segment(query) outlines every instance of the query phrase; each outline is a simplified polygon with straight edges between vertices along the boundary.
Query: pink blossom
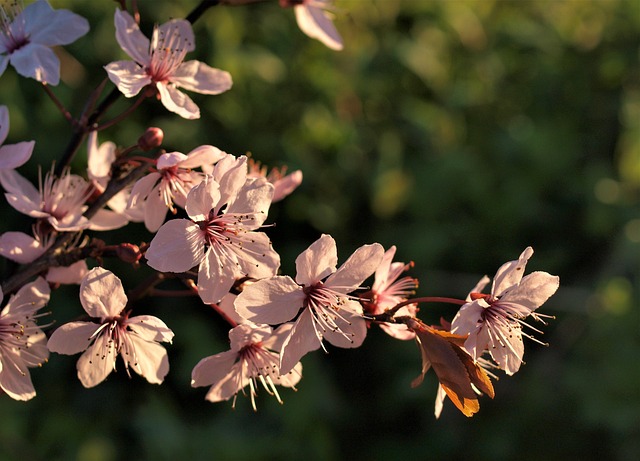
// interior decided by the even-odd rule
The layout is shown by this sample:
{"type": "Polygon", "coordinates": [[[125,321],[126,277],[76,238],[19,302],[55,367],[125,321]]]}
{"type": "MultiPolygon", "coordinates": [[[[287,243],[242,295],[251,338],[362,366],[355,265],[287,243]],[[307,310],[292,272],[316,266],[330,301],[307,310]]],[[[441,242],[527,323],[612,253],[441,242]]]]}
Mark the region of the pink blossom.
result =
{"type": "Polygon", "coordinates": [[[22,142],[10,145],[2,145],[8,136],[9,128],[9,113],[7,107],[3,105],[0,108],[0,169],[14,169],[20,167],[29,160],[32,154],[35,143],[35,141],[22,142]]]}
{"type": "Polygon", "coordinates": [[[382,246],[378,244],[365,245],[357,249],[341,267],[336,270],[337,260],[337,249],[334,239],[328,235],[323,235],[296,259],[297,274],[295,281],[287,276],[275,276],[268,279],[260,280],[244,289],[235,302],[237,313],[252,322],[276,325],[296,318],[293,328],[284,341],[281,352],[280,371],[286,374],[306,353],[321,348],[323,338],[338,347],[347,348],[360,347],[366,335],[366,327],[360,303],[347,294],[359,288],[361,284],[379,265],[384,253],[382,246]]]}
{"type": "MultiPolygon", "coordinates": [[[[21,264],[27,264],[33,262],[43,254],[53,244],[54,238],[41,237],[35,232],[35,237],[19,232],[5,232],[0,237],[0,255],[6,258],[21,264]]],[[[86,261],[82,260],[65,267],[49,267],[45,278],[49,283],[72,284],[79,284],[88,271],[86,261]]]]}
{"type": "Polygon", "coordinates": [[[114,61],[105,67],[110,79],[126,97],[132,97],[138,94],[142,88],[152,84],[157,90],[162,103],[168,110],[188,119],[200,118],[199,108],[189,97],[178,89],[180,87],[203,94],[219,94],[231,88],[232,82],[230,74],[195,60],[184,62],[185,54],[195,49],[195,40],[191,25],[188,21],[179,19],[172,20],[160,26],[155,27],[151,41],[143,35],[134,19],[126,11],[116,10],[115,16],[116,38],[121,47],[134,61],[114,61]]]}
{"type": "Polygon", "coordinates": [[[93,191],[92,187],[84,178],[72,174],[66,169],[58,179],[51,173],[47,173],[38,190],[26,179],[14,170],[0,170],[0,182],[6,191],[5,197],[10,205],[18,211],[34,218],[45,220],[57,231],[65,232],[82,230],[87,228],[101,231],[115,229],[127,223],[112,212],[104,209],[100,210],[89,220],[83,214],[88,207],[84,204],[93,191]]]}
{"type": "Polygon", "coordinates": [[[153,172],[136,182],[131,192],[129,203],[130,208],[141,207],[144,211],[144,221],[147,228],[150,232],[156,232],[164,222],[168,210],[175,214],[174,204],[184,209],[188,192],[204,178],[205,173],[193,171],[200,167],[203,171],[212,172],[213,164],[223,158],[226,154],[214,146],[204,145],[193,150],[186,155],[179,152],[164,153],[157,159],[157,170],[153,172]]]}
{"type": "Polygon", "coordinates": [[[161,227],[151,242],[146,254],[149,266],[163,272],[184,272],[199,265],[198,289],[201,299],[209,304],[218,302],[229,290],[237,279],[244,277],[263,278],[274,274],[280,263],[278,254],[274,251],[266,234],[256,231],[265,221],[273,192],[273,186],[263,179],[247,179],[246,157],[235,158],[229,155],[217,163],[212,173],[190,191],[187,197],[185,208],[190,219],[172,219],[161,227]]]}
{"type": "Polygon", "coordinates": [[[54,331],[49,340],[48,346],[50,351],[61,354],[72,355],[84,351],[77,363],[78,377],[83,385],[88,388],[98,385],[114,370],[118,353],[122,357],[128,374],[130,368],[153,384],[161,384],[169,370],[167,351],[158,342],[171,342],[174,334],[161,320],[153,316],[143,315],[129,318],[130,312],[125,310],[127,299],[120,279],[111,272],[100,267],[96,267],[87,274],[80,287],[80,300],[83,307],[90,317],[97,319],[97,322],[76,321],[64,324],[54,331]]]}
{"type": "Polygon", "coordinates": [[[524,321],[529,315],[535,320],[542,321],[543,315],[533,312],[551,297],[559,287],[559,277],[543,272],[534,272],[523,278],[525,266],[533,253],[532,247],[527,247],[517,260],[511,261],[502,265],[495,276],[490,294],[480,294],[490,279],[484,277],[471,293],[467,304],[463,305],[452,321],[451,328],[452,333],[469,335],[465,343],[465,347],[476,361],[487,349],[495,361],[508,375],[512,375],[520,368],[524,352],[522,335],[534,339],[531,335],[522,331],[523,325],[535,331],[540,332],[524,321]]]}
{"type": "Polygon", "coordinates": [[[247,176],[256,178],[265,177],[270,183],[274,185],[274,193],[272,201],[274,203],[283,199],[294,191],[302,182],[303,176],[302,171],[298,170],[286,175],[286,167],[280,168],[273,168],[267,173],[268,170],[266,166],[261,166],[259,162],[253,161],[249,158],[248,166],[249,170],[247,176]]]}
{"type": "Polygon", "coordinates": [[[248,385],[252,406],[255,412],[256,408],[255,400],[260,382],[269,395],[273,395],[281,404],[282,402],[276,386],[293,387],[301,380],[302,366],[299,362],[286,374],[281,374],[279,370],[279,360],[278,353],[274,351],[279,349],[281,341],[292,325],[284,325],[273,333],[270,326],[247,323],[235,327],[229,333],[231,346],[230,350],[203,359],[193,368],[191,387],[212,386],[204,398],[212,402],[217,402],[234,398],[234,407],[237,393],[248,385]]]}
{"type": "MultiPolygon", "coordinates": [[[[417,279],[407,276],[400,278],[403,272],[407,271],[413,264],[407,264],[400,262],[392,262],[397,248],[393,246],[386,251],[380,264],[375,273],[374,281],[371,290],[362,295],[363,305],[365,313],[373,315],[381,314],[400,303],[407,300],[409,296],[413,294],[418,285],[417,279]]],[[[395,339],[407,340],[415,338],[415,332],[408,329],[406,325],[401,323],[396,324],[380,323],[380,328],[395,339]]],[[[418,311],[416,303],[399,308],[395,315],[415,317],[418,311]]]]}
{"type": "Polygon", "coordinates": [[[333,23],[332,16],[328,10],[332,9],[333,5],[333,0],[281,0],[281,3],[287,6],[293,5],[297,23],[302,32],[311,38],[318,40],[330,49],[339,50],[343,50],[343,42],[333,23]]]}
{"type": "MultiPolygon", "coordinates": [[[[42,315],[35,313],[49,301],[50,290],[48,285],[41,277],[32,282],[25,285],[14,295],[9,300],[7,304],[0,313],[0,388],[13,399],[25,401],[34,397],[36,393],[29,374],[28,368],[36,367],[47,361],[49,354],[46,345],[47,341],[44,332],[36,325],[36,318],[42,315]]],[[[4,297],[0,288],[0,300],[4,297]]]]}
{"type": "Polygon", "coordinates": [[[50,47],[70,44],[88,32],[89,25],[86,19],[67,10],[53,10],[46,0],[39,0],[22,9],[22,2],[13,0],[7,5],[0,7],[0,75],[4,73],[9,61],[20,75],[54,86],[59,83],[60,71],[60,62],[50,47]]]}

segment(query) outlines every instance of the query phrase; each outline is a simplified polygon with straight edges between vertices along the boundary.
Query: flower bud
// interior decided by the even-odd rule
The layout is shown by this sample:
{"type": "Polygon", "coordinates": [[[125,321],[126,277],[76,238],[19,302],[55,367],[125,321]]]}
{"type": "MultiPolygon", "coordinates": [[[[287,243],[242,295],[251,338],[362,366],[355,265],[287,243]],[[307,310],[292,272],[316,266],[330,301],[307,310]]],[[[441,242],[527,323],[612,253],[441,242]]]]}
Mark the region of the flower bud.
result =
{"type": "Polygon", "coordinates": [[[149,127],[145,132],[138,140],[138,145],[141,150],[146,152],[154,148],[159,147],[162,143],[164,135],[162,129],[155,127],[149,127]]]}
{"type": "Polygon", "coordinates": [[[116,249],[116,254],[118,258],[125,262],[130,263],[134,263],[140,260],[142,255],[140,249],[137,245],[129,243],[123,243],[118,245],[116,249]]]}

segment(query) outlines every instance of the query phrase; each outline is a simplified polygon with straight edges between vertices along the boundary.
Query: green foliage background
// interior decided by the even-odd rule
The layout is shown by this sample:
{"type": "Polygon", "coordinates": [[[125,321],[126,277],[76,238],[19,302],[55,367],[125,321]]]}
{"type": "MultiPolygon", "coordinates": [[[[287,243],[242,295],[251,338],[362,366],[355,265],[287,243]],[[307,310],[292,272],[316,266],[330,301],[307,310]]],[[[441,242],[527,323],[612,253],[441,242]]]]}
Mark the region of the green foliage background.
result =
{"type": "MultiPolygon", "coordinates": [[[[432,376],[417,390],[409,387],[421,366],[414,343],[394,341],[373,328],[362,349],[350,351],[332,349],[305,357],[303,378],[297,392],[283,390],[284,407],[262,391],[255,414],[241,395],[236,406],[204,402],[205,389],[190,389],[190,371],[200,358],[228,349],[225,325],[195,299],[145,299],[134,309],[161,316],[177,335],[169,351],[172,369],[164,385],[156,387],[121,370],[95,389],[85,390],[75,376],[75,357],[53,355],[43,368],[31,372],[39,396],[26,404],[0,397],[0,460],[59,460],[350,459],[635,460],[640,454],[640,321],[638,313],[640,222],[640,105],[639,56],[640,4],[636,1],[521,1],[337,0],[336,23],[345,40],[345,50],[335,53],[298,31],[292,11],[279,8],[275,1],[243,7],[214,7],[196,25],[197,51],[191,56],[232,73],[234,89],[220,96],[191,95],[202,110],[202,119],[188,122],[165,111],[158,101],[145,104],[125,123],[100,133],[100,139],[131,146],[147,126],[160,126],[165,132],[165,149],[186,152],[206,142],[234,154],[249,152],[263,163],[304,170],[304,183],[294,195],[271,208],[269,233],[282,256],[284,273],[293,273],[295,256],[324,232],[335,236],[342,260],[363,243],[397,244],[399,260],[414,261],[422,295],[464,296],[484,273],[492,275],[502,262],[516,258],[528,244],[536,249],[529,268],[561,275],[561,289],[541,310],[558,318],[545,328],[549,349],[528,341],[525,365],[516,376],[498,380],[496,400],[482,399],[480,414],[468,420],[447,403],[440,421],[432,417],[436,383],[432,376]]],[[[100,66],[125,57],[114,40],[113,2],[52,1],[53,6],[70,8],[91,20],[91,33],[60,52],[63,83],[53,91],[77,115],[91,90],[106,76],[100,66]]],[[[46,171],[67,144],[69,128],[35,81],[20,78],[10,67],[0,79],[0,103],[10,107],[11,130],[8,142],[36,139],[34,161],[19,171],[37,181],[37,163],[46,171]]],[[[171,17],[184,17],[198,2],[138,1],[145,31],[171,17]]],[[[81,314],[75,286],[54,291],[50,305],[57,323],[81,314]]],[[[0,230],[29,230],[31,222],[2,202],[0,230]]],[[[150,272],[104,261],[131,289],[150,272]]],[[[151,240],[143,226],[103,235],[108,242],[151,240]]],[[[445,307],[422,306],[420,316],[429,323],[455,314],[445,307]]],[[[113,117],[133,102],[122,98],[106,116],[113,117]]],[[[84,149],[72,165],[81,174],[87,166],[84,149]]],[[[3,260],[0,273],[6,278],[16,267],[3,260]]]]}

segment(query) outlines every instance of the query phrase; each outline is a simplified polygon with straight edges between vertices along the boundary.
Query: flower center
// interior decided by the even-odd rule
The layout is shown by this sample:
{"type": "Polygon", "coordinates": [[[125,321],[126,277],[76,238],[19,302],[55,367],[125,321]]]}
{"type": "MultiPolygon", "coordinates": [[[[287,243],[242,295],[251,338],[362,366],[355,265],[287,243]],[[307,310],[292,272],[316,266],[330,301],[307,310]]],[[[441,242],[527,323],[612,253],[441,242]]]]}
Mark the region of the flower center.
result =
{"type": "Polygon", "coordinates": [[[14,0],[0,6],[0,43],[9,55],[29,43],[29,38],[25,31],[25,24],[24,19],[21,14],[23,10],[23,6],[21,1],[14,0]]]}
{"type": "Polygon", "coordinates": [[[180,30],[177,25],[169,24],[161,30],[157,26],[154,30],[150,48],[151,59],[148,68],[146,69],[147,73],[154,82],[164,82],[169,78],[182,63],[191,44],[188,40],[180,34],[180,30]]]}

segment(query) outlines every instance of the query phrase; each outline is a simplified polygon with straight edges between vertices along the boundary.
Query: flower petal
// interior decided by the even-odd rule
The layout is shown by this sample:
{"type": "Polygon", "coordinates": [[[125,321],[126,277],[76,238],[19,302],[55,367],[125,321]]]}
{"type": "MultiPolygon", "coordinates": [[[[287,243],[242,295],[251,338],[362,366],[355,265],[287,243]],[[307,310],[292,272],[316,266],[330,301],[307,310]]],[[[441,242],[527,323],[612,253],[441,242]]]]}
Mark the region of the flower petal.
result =
{"type": "Polygon", "coordinates": [[[234,254],[223,263],[218,258],[218,257],[211,247],[199,266],[198,281],[198,292],[203,302],[210,304],[219,302],[229,291],[240,274],[234,254]]]}
{"type": "Polygon", "coordinates": [[[186,119],[196,119],[200,118],[200,111],[197,105],[184,93],[171,84],[157,83],[156,86],[159,92],[161,101],[167,110],[173,112],[186,119]]]}
{"type": "Polygon", "coordinates": [[[100,334],[93,344],[82,354],[77,363],[77,375],[84,387],[89,388],[94,387],[104,381],[109,374],[115,369],[116,351],[113,342],[108,334],[100,334]]]}
{"type": "Polygon", "coordinates": [[[324,234],[308,248],[296,258],[296,264],[297,274],[295,279],[298,284],[307,286],[312,285],[328,276],[336,270],[337,260],[337,249],[335,241],[330,235],[324,234]]]}
{"type": "Polygon", "coordinates": [[[59,84],[60,70],[60,62],[53,51],[49,47],[35,43],[31,43],[11,53],[10,62],[19,74],[25,77],[32,78],[40,82],[53,86],[59,84]]]}
{"type": "Polygon", "coordinates": [[[211,165],[223,158],[226,154],[216,147],[209,145],[201,145],[187,154],[186,159],[180,162],[179,167],[190,169],[200,167],[207,165],[211,165]]]}
{"type": "Polygon", "coordinates": [[[152,83],[151,79],[146,73],[142,67],[132,61],[115,61],[103,67],[107,72],[109,79],[115,84],[125,97],[130,98],[136,95],[146,86],[152,83]]]}
{"type": "Polygon", "coordinates": [[[170,77],[169,80],[178,86],[188,90],[203,94],[216,95],[229,90],[232,86],[232,80],[231,76],[228,72],[213,68],[199,61],[192,60],[182,63],[170,77]]]}
{"type": "Polygon", "coordinates": [[[97,211],[89,221],[90,223],[88,227],[89,229],[97,231],[107,231],[121,228],[128,224],[129,220],[125,215],[106,209],[102,209],[97,211]]]}
{"type": "MultiPolygon", "coordinates": [[[[199,387],[213,385],[225,377],[230,371],[237,358],[237,353],[233,351],[227,351],[201,359],[192,371],[191,382],[191,387],[199,387]]],[[[220,400],[225,400],[227,397],[220,400]]]]}
{"type": "Polygon", "coordinates": [[[244,318],[254,323],[271,324],[279,324],[293,319],[304,305],[305,295],[301,286],[288,276],[276,276],[269,279],[260,280],[246,287],[238,296],[234,304],[237,313],[244,318]]]}
{"type": "Polygon", "coordinates": [[[343,42],[332,21],[322,9],[317,7],[305,4],[294,6],[294,10],[298,26],[306,35],[320,41],[329,48],[335,50],[343,50],[343,42]]]}
{"type": "Polygon", "coordinates": [[[184,272],[199,264],[205,256],[204,250],[205,240],[198,225],[186,219],[173,219],[163,225],[152,240],[146,254],[147,262],[150,267],[162,272],[184,272]]]}
{"type": "Polygon", "coordinates": [[[49,4],[44,0],[39,0],[25,7],[22,13],[22,17],[25,25],[25,32],[31,43],[36,43],[48,46],[66,45],[75,41],[89,31],[89,24],[86,19],[68,10],[53,10],[49,4]]]}
{"type": "Polygon", "coordinates": [[[306,353],[320,348],[321,342],[314,325],[312,315],[309,309],[305,309],[295,322],[294,326],[284,342],[282,348],[280,355],[280,373],[285,374],[292,370],[294,367],[306,353]]]}
{"type": "Polygon", "coordinates": [[[35,145],[35,141],[30,141],[26,142],[22,142],[11,145],[5,145],[0,148],[0,169],[14,169],[19,167],[26,163],[31,157],[35,145]]]}
{"type": "Polygon", "coordinates": [[[47,282],[61,284],[80,284],[83,278],[85,277],[89,270],[85,260],[81,260],[66,267],[50,267],[47,273],[46,278],[47,282]]]}
{"type": "Polygon", "coordinates": [[[166,349],[158,343],[151,341],[147,341],[135,334],[131,334],[127,336],[134,348],[134,354],[125,355],[121,350],[121,355],[124,361],[137,373],[146,379],[150,384],[161,384],[168,373],[169,369],[168,355],[166,349]]]}
{"type": "Polygon", "coordinates": [[[142,315],[129,318],[126,325],[139,336],[146,341],[169,342],[170,344],[174,336],[174,334],[160,318],[148,315],[142,315]]]}
{"type": "Polygon", "coordinates": [[[28,235],[21,232],[6,232],[0,236],[0,255],[6,258],[21,264],[30,263],[43,254],[45,250],[41,245],[39,241],[28,235]]]}
{"type": "Polygon", "coordinates": [[[525,268],[528,261],[533,254],[533,250],[531,247],[527,247],[520,256],[518,260],[508,262],[502,265],[497,272],[494,278],[491,294],[493,298],[499,297],[507,289],[518,284],[524,275],[525,268]]]}
{"type": "MultiPolygon", "coordinates": [[[[36,393],[31,380],[29,372],[25,370],[23,371],[13,366],[2,367],[0,371],[0,388],[8,395],[15,400],[26,401],[36,396],[36,393]]],[[[18,355],[12,352],[6,352],[14,357],[8,359],[14,362],[21,361],[18,355]]]]}
{"type": "Polygon", "coordinates": [[[200,183],[192,188],[188,194],[186,200],[185,209],[190,218],[195,222],[204,221],[208,218],[211,210],[214,209],[219,202],[220,198],[219,184],[210,176],[206,176],[200,183]]]}
{"type": "Polygon", "coordinates": [[[127,298],[120,279],[111,272],[101,267],[94,267],[83,280],[80,287],[80,300],[83,307],[88,314],[92,317],[103,319],[110,318],[119,315],[127,304],[127,298]]]}
{"type": "Polygon", "coordinates": [[[366,278],[373,274],[376,269],[379,265],[384,255],[384,249],[380,244],[376,243],[375,244],[365,245],[357,249],[343,264],[336,272],[329,276],[325,283],[326,286],[330,286],[335,290],[339,292],[348,293],[358,288],[366,278]]]}
{"type": "Polygon", "coordinates": [[[93,339],[93,335],[100,326],[100,324],[89,322],[78,321],[67,323],[62,325],[54,331],[48,341],[47,345],[49,350],[58,354],[73,355],[86,350],[90,345],[93,339]]]}
{"type": "Polygon", "coordinates": [[[116,31],[116,40],[123,50],[135,61],[142,66],[147,66],[150,61],[149,48],[150,50],[150,41],[140,30],[138,25],[129,13],[120,9],[116,9],[114,20],[116,31]]]}

